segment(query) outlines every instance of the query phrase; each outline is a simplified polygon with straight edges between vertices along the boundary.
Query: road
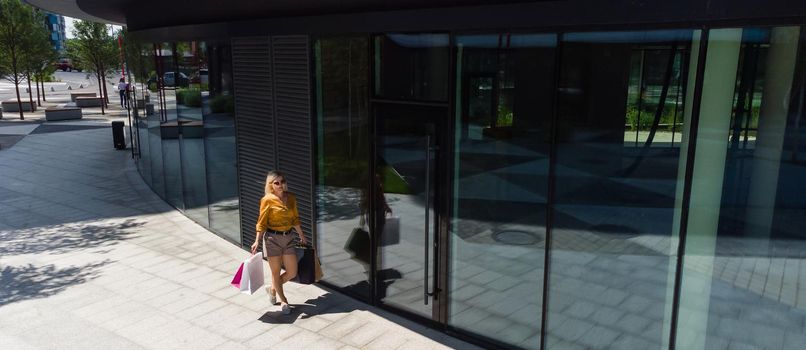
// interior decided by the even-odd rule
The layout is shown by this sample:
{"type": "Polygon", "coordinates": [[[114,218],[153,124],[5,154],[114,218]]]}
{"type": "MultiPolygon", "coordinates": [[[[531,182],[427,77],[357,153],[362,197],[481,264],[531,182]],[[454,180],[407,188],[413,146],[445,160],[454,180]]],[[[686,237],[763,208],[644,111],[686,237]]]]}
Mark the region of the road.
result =
{"type": "MultiPolygon", "coordinates": [[[[82,72],[68,72],[56,71],[54,74],[55,82],[45,82],[46,95],[51,91],[51,87],[54,92],[68,90],[68,86],[72,90],[85,89],[89,91],[97,91],[97,80],[92,73],[82,72]]],[[[0,81],[0,101],[11,100],[16,99],[16,95],[14,85],[7,80],[4,79],[0,81]]],[[[21,97],[26,96],[25,89],[28,87],[27,82],[20,85],[20,91],[21,97]]],[[[117,82],[120,76],[119,74],[114,74],[106,79],[110,82],[117,82]]],[[[114,93],[114,87],[111,83],[106,90],[113,90],[110,94],[114,93]]],[[[32,86],[34,90],[33,97],[36,100],[36,89],[32,86]]]]}

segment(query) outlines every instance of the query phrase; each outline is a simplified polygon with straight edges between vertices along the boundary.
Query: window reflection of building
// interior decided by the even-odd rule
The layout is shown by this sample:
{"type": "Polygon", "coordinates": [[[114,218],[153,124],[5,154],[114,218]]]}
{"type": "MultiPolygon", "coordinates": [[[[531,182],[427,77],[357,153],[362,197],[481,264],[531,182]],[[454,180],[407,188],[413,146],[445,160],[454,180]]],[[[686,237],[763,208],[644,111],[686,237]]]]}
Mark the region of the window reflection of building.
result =
{"type": "MultiPolygon", "coordinates": [[[[413,34],[318,38],[314,41],[316,124],[316,227],[326,283],[370,302],[370,266],[345,252],[345,244],[367,210],[371,141],[371,105],[385,116],[424,114],[417,104],[424,101],[453,112],[450,189],[449,231],[447,325],[455,330],[505,347],[550,348],[610,346],[620,348],[679,348],[706,349],[745,345],[771,349],[797,348],[806,316],[801,276],[804,208],[802,125],[806,71],[800,27],[561,33],[486,33],[451,37],[413,34]],[[434,57],[453,57],[452,64],[430,63],[434,57]],[[409,107],[388,106],[404,100],[409,107]],[[444,47],[453,42],[453,55],[444,47]],[[452,85],[439,85],[450,77],[452,85]]],[[[163,42],[143,55],[159,77],[166,72],[184,73],[189,81],[159,86],[146,101],[147,78],[135,72],[138,98],[155,105],[156,113],[138,112],[139,171],[156,192],[192,218],[232,241],[240,242],[230,50],[226,42],[163,42]],[[200,78],[206,68],[209,81],[200,78]]],[[[417,273],[390,266],[397,275],[384,275],[383,266],[392,260],[381,256],[376,274],[375,298],[395,297],[422,278],[421,261],[410,264],[417,273]]],[[[410,207],[419,209],[426,200],[402,191],[385,199],[411,199],[410,207]]],[[[399,146],[397,155],[412,151],[399,146]]]]}
{"type": "Polygon", "coordinates": [[[233,103],[231,63],[229,45],[221,42],[190,41],[161,43],[150,45],[134,42],[139,48],[127,57],[134,84],[139,158],[138,165],[145,180],[161,196],[192,219],[234,242],[241,242],[235,156],[234,107],[233,103]],[[200,76],[202,69],[206,72],[204,82],[200,76]]]}

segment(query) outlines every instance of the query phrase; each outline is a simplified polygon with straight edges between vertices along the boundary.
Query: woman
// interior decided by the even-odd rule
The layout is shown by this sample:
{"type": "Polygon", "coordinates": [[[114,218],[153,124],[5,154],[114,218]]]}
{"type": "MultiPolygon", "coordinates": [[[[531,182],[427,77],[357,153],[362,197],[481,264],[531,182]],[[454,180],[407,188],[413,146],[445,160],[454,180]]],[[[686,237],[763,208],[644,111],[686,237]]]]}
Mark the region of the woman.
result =
{"type": "Polygon", "coordinates": [[[118,87],[120,98],[120,104],[121,108],[128,108],[127,93],[128,88],[128,84],[126,83],[124,78],[120,78],[119,82],[118,87]]]}
{"type": "Polygon", "coordinates": [[[253,254],[257,251],[259,242],[263,243],[264,256],[267,256],[272,278],[272,286],[267,288],[272,305],[277,305],[277,296],[279,296],[283,314],[290,314],[290,309],[282,285],[296,276],[297,270],[297,258],[294,246],[294,232],[297,234],[302,244],[308,244],[300,225],[295,196],[287,191],[287,185],[283,175],[277,171],[270,171],[267,176],[265,186],[265,193],[260,203],[260,212],[256,227],[256,236],[255,243],[250,247],[253,254]],[[281,274],[281,266],[285,266],[285,272],[281,274]]]}

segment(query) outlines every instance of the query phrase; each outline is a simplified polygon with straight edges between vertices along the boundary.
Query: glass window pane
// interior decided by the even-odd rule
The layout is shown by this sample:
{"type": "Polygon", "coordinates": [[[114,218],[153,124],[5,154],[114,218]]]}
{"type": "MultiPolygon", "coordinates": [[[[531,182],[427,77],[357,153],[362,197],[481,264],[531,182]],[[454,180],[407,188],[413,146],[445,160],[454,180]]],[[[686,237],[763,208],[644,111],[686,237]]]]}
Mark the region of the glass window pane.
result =
{"type": "Polygon", "coordinates": [[[179,72],[188,77],[187,86],[178,88],[176,93],[177,103],[178,126],[181,134],[180,143],[183,191],[186,215],[205,226],[209,226],[207,190],[207,179],[205,165],[204,129],[202,113],[202,100],[200,72],[200,67],[206,59],[199,42],[177,42],[179,72]]]}
{"type": "Polygon", "coordinates": [[[696,57],[690,57],[693,39],[698,35],[689,30],[664,31],[573,33],[563,36],[558,110],[556,171],[549,283],[547,341],[549,348],[597,347],[607,343],[614,348],[664,349],[668,336],[673,292],[676,228],[674,224],[679,203],[677,189],[682,187],[680,147],[672,147],[672,131],[665,127],[671,115],[666,110],[675,108],[683,96],[672,98],[688,81],[678,62],[697,62],[696,57]],[[625,142],[632,127],[631,102],[640,99],[648,111],[649,118],[636,130],[640,131],[637,141],[625,142]],[[644,57],[640,67],[636,68],[636,58],[644,57]]]}
{"type": "Polygon", "coordinates": [[[375,37],[375,73],[376,78],[375,95],[382,98],[392,99],[415,100],[446,101],[448,97],[449,57],[449,36],[445,34],[389,34],[375,37]]]}
{"type": "Polygon", "coordinates": [[[154,66],[153,48],[152,44],[130,39],[126,43],[125,47],[126,61],[131,93],[130,99],[132,115],[136,129],[133,136],[137,138],[135,143],[139,157],[137,161],[138,167],[142,177],[149,186],[153,186],[152,181],[148,126],[147,121],[146,103],[149,99],[148,95],[150,94],[145,83],[148,79],[148,75],[154,66]]]}
{"type": "Polygon", "coordinates": [[[316,46],[317,130],[318,164],[317,195],[317,245],[326,281],[357,295],[369,298],[368,276],[370,251],[366,213],[368,199],[368,150],[369,146],[368,127],[369,114],[368,109],[368,38],[330,38],[317,41],[316,46]]]}
{"type": "Polygon", "coordinates": [[[211,228],[236,242],[241,242],[236,157],[234,106],[232,87],[232,73],[229,44],[208,42],[201,45],[202,58],[197,78],[201,91],[202,107],[204,122],[205,148],[210,224],[211,228]]]}
{"type": "MultiPolygon", "coordinates": [[[[166,198],[165,180],[162,145],[162,135],[160,126],[162,119],[162,96],[157,81],[148,83],[149,91],[151,91],[151,96],[150,100],[154,109],[152,113],[148,108],[150,103],[146,102],[146,116],[148,128],[148,135],[151,165],[151,169],[152,187],[159,196],[166,198]]],[[[160,44],[154,44],[150,56],[154,61],[155,69],[160,70],[163,53],[160,44]]]]}
{"type": "Polygon", "coordinates": [[[449,324],[485,337],[502,345],[536,349],[540,347],[542,296],[544,273],[550,132],[554,101],[556,35],[525,35],[496,34],[457,37],[456,146],[450,271],[449,324]]]}
{"type": "Polygon", "coordinates": [[[803,347],[806,318],[806,282],[801,271],[806,260],[803,228],[806,224],[806,163],[801,151],[804,135],[803,117],[806,80],[806,52],[802,27],[778,27],[774,28],[735,28],[710,31],[700,111],[681,292],[677,347],[688,349],[755,348],[772,349],[797,349],[803,347]]]}
{"type": "Polygon", "coordinates": [[[179,62],[181,55],[176,51],[183,49],[185,45],[173,43],[158,44],[157,69],[160,103],[157,113],[160,115],[160,128],[162,151],[162,164],[164,172],[165,186],[165,200],[178,209],[183,210],[184,206],[183,189],[181,171],[181,155],[179,147],[179,129],[177,103],[177,88],[178,78],[182,76],[177,74],[179,62]]]}

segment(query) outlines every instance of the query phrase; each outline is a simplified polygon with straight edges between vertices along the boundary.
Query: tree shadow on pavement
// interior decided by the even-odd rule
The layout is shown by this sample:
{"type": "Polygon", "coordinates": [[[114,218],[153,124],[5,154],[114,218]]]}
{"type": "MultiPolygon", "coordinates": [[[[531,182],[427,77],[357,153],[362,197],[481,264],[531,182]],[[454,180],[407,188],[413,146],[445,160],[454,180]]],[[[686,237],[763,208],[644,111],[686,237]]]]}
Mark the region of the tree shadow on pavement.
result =
{"type": "Polygon", "coordinates": [[[7,266],[0,270],[0,306],[2,306],[16,302],[30,299],[45,298],[59,293],[71,286],[83,283],[98,277],[98,269],[112,261],[106,260],[101,262],[89,264],[82,266],[76,266],[60,269],[53,265],[37,266],[30,264],[26,266],[7,266]]]}
{"type": "Polygon", "coordinates": [[[78,222],[26,229],[0,230],[0,255],[5,256],[46,253],[51,254],[62,254],[82,249],[105,247],[116,245],[121,241],[136,237],[136,229],[144,225],[146,221],[134,219],[124,219],[120,220],[107,220],[97,223],[78,222]]]}

